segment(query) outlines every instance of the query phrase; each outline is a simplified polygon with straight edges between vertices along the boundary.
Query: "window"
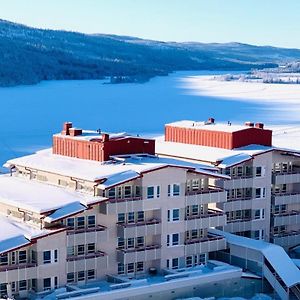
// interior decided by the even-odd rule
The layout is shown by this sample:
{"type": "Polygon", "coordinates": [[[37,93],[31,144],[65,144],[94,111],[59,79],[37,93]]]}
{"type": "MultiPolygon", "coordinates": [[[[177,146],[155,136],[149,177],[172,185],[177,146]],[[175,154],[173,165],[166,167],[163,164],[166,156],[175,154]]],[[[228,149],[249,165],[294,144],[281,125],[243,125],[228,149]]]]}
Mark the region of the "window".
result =
{"type": "Polygon", "coordinates": [[[193,179],[192,182],[192,190],[194,191],[199,190],[200,186],[200,182],[199,179],[193,179]]]}
{"type": "Polygon", "coordinates": [[[142,272],[144,269],[144,263],[142,262],[137,262],[136,265],[136,271],[138,272],[142,272]]]}
{"type": "Polygon", "coordinates": [[[151,187],[147,187],[147,199],[153,199],[154,197],[154,188],[152,185],[151,187]]]}
{"type": "Polygon", "coordinates": [[[68,218],[67,221],[67,227],[72,228],[70,229],[74,229],[75,225],[75,221],[74,218],[68,218]]]}
{"type": "Polygon", "coordinates": [[[137,222],[143,222],[145,220],[144,215],[144,211],[138,211],[137,214],[137,222]]]}
{"type": "Polygon", "coordinates": [[[27,281],[26,280],[23,280],[19,281],[19,291],[27,290],[27,281]]]}
{"type": "Polygon", "coordinates": [[[127,266],[127,273],[133,273],[134,271],[134,263],[129,263],[127,266]]]}
{"type": "Polygon", "coordinates": [[[49,249],[48,251],[44,251],[43,254],[43,262],[44,264],[48,264],[51,263],[51,252],[49,249]]]}
{"type": "Polygon", "coordinates": [[[198,237],[198,230],[197,229],[193,229],[192,231],[191,229],[191,238],[193,239],[197,239],[198,237]]]}
{"type": "Polygon", "coordinates": [[[117,196],[119,199],[122,198],[122,187],[118,187],[117,190],[117,196]]]}
{"type": "Polygon", "coordinates": [[[136,186],[135,189],[135,197],[141,197],[142,193],[141,192],[141,187],[140,186],[136,186]]]}
{"type": "Polygon", "coordinates": [[[11,255],[11,262],[12,264],[16,264],[16,252],[12,252],[11,255]]]}
{"type": "Polygon", "coordinates": [[[187,256],[186,259],[186,267],[192,267],[193,263],[193,257],[191,256],[187,256]]]}
{"type": "Polygon", "coordinates": [[[256,167],[256,177],[261,177],[262,175],[262,167],[256,167]]]}
{"type": "Polygon", "coordinates": [[[171,196],[171,185],[168,185],[168,196],[171,196]]]}
{"type": "Polygon", "coordinates": [[[87,246],[87,253],[95,253],[95,243],[89,243],[87,246]]]}
{"type": "Polygon", "coordinates": [[[206,264],[206,254],[204,253],[205,254],[200,254],[199,257],[198,262],[199,266],[201,264],[206,264]]]}
{"type": "Polygon", "coordinates": [[[77,220],[77,228],[80,229],[84,228],[85,226],[85,218],[83,217],[78,217],[77,220]]]}
{"type": "Polygon", "coordinates": [[[136,241],[137,247],[143,247],[144,245],[144,238],[142,235],[141,237],[137,237],[136,241]]]}
{"type": "Polygon", "coordinates": [[[96,227],[96,219],[95,215],[90,216],[86,217],[88,218],[88,228],[92,228],[96,227]]]}
{"type": "Polygon", "coordinates": [[[180,210],[178,209],[171,209],[173,210],[168,210],[168,222],[173,221],[179,221],[180,217],[180,210]]]}
{"type": "Polygon", "coordinates": [[[73,283],[75,280],[75,276],[74,272],[69,272],[71,273],[67,273],[67,283],[73,283]]]}
{"type": "Polygon", "coordinates": [[[172,269],[178,269],[179,265],[179,259],[177,258],[173,258],[172,261],[172,269]]]}
{"type": "MultiPolygon", "coordinates": [[[[31,287],[33,291],[37,291],[37,279],[33,278],[35,279],[31,279],[31,287]]],[[[15,282],[13,282],[12,285],[12,291],[14,292],[16,291],[15,282]]]]}
{"type": "Polygon", "coordinates": [[[0,265],[8,265],[8,254],[2,254],[0,257],[0,265]]]}
{"type": "Polygon", "coordinates": [[[87,280],[91,280],[95,279],[95,270],[93,269],[89,270],[87,272],[87,280]]]}
{"type": "Polygon", "coordinates": [[[31,262],[33,263],[37,263],[37,252],[33,250],[31,252],[31,262]]]}
{"type": "Polygon", "coordinates": [[[55,249],[54,252],[54,262],[58,262],[58,250],[55,249]]]}
{"type": "Polygon", "coordinates": [[[167,235],[167,246],[171,246],[169,245],[175,246],[179,245],[179,235],[178,233],[174,233],[176,234],[167,235]]]}
{"type": "Polygon", "coordinates": [[[156,189],[156,193],[157,191],[156,197],[159,198],[160,196],[160,186],[157,186],[156,189]]]}
{"type": "Polygon", "coordinates": [[[26,263],[27,261],[27,255],[26,250],[21,250],[23,251],[19,251],[19,263],[26,263]]]}
{"type": "Polygon", "coordinates": [[[80,281],[84,281],[85,279],[85,271],[79,271],[77,277],[78,275],[77,280],[80,281]]]}
{"type": "Polygon", "coordinates": [[[74,256],[75,254],[75,250],[74,246],[68,246],[67,249],[67,256],[74,256]]]}
{"type": "Polygon", "coordinates": [[[134,248],[134,238],[128,238],[127,241],[127,248],[134,248]]]}
{"type": "Polygon", "coordinates": [[[265,196],[265,188],[256,188],[255,191],[255,197],[258,198],[264,198],[265,196]]]}
{"type": "Polygon", "coordinates": [[[192,215],[198,215],[199,209],[198,210],[198,205],[192,205],[192,215]]]}
{"type": "Polygon", "coordinates": [[[118,248],[119,248],[123,249],[125,245],[125,241],[124,238],[118,237],[118,248]]]}
{"type": "Polygon", "coordinates": [[[134,212],[129,212],[127,216],[127,222],[130,223],[134,223],[135,221],[135,217],[134,212]]]}
{"type": "Polygon", "coordinates": [[[173,196],[179,196],[180,194],[180,185],[178,184],[173,184],[173,196]]]}
{"type": "Polygon", "coordinates": [[[125,272],[125,267],[123,263],[118,263],[118,274],[124,274],[125,272]]]}
{"type": "Polygon", "coordinates": [[[78,245],[77,248],[77,255],[81,255],[85,254],[85,245],[81,244],[83,245],[78,245]]]}
{"type": "Polygon", "coordinates": [[[49,290],[51,290],[51,278],[44,278],[43,283],[44,291],[49,290]]]}
{"type": "Polygon", "coordinates": [[[125,223],[125,213],[119,213],[118,216],[118,223],[125,223]]]}
{"type": "Polygon", "coordinates": [[[124,197],[126,198],[130,198],[132,193],[131,190],[131,186],[125,186],[124,189],[124,197]]]}
{"type": "Polygon", "coordinates": [[[111,199],[115,199],[116,193],[116,192],[115,188],[112,188],[108,190],[108,198],[111,199]]]}

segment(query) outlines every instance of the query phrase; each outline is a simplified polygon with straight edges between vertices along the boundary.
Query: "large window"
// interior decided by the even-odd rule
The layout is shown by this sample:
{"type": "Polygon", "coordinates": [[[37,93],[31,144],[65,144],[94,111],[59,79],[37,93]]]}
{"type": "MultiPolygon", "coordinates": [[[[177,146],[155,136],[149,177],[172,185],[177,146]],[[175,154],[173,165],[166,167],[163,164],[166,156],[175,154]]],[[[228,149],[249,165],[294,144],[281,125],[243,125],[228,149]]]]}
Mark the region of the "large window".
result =
{"type": "Polygon", "coordinates": [[[73,283],[75,280],[75,276],[74,272],[69,272],[71,273],[67,273],[67,283],[73,283]]]}
{"type": "Polygon", "coordinates": [[[175,246],[179,245],[179,234],[177,233],[173,233],[175,234],[167,235],[167,246],[175,246]]]}
{"type": "Polygon", "coordinates": [[[96,225],[96,219],[95,215],[92,215],[87,217],[88,218],[87,222],[88,220],[88,228],[94,228],[96,225]]]}
{"type": "Polygon", "coordinates": [[[27,254],[26,250],[21,250],[23,251],[19,251],[19,263],[26,263],[27,261],[27,254]]]}
{"type": "Polygon", "coordinates": [[[27,290],[27,281],[26,280],[23,280],[19,281],[19,291],[27,290]]]}
{"type": "Polygon", "coordinates": [[[118,263],[118,274],[124,274],[125,272],[125,267],[123,263],[118,263]]]}
{"type": "Polygon", "coordinates": [[[79,271],[77,274],[77,280],[80,281],[84,281],[85,279],[85,271],[79,271]]]}
{"type": "Polygon", "coordinates": [[[50,264],[51,262],[51,252],[49,249],[48,251],[44,251],[43,254],[43,263],[46,264],[50,264]]]}
{"type": "Polygon", "coordinates": [[[180,210],[178,209],[171,209],[173,210],[168,210],[168,222],[177,221],[181,220],[180,219],[180,210]]]}
{"type": "Polygon", "coordinates": [[[44,278],[43,282],[43,286],[45,291],[48,290],[52,289],[51,288],[51,278],[44,278]]]}
{"type": "Polygon", "coordinates": [[[77,228],[80,229],[84,228],[85,226],[85,217],[78,217],[77,220],[77,228]]]}
{"type": "Polygon", "coordinates": [[[8,254],[6,253],[7,254],[2,254],[0,257],[0,265],[7,265],[8,263],[8,254]]]}
{"type": "Polygon", "coordinates": [[[95,279],[95,270],[93,269],[89,270],[87,272],[87,280],[91,280],[95,279]]]}
{"type": "Polygon", "coordinates": [[[125,223],[125,213],[119,213],[118,216],[118,223],[125,223]]]}
{"type": "Polygon", "coordinates": [[[179,265],[179,258],[173,258],[172,261],[172,269],[178,269],[179,265]]]}
{"type": "Polygon", "coordinates": [[[148,188],[147,186],[147,199],[153,199],[154,197],[154,187],[153,186],[149,186],[148,188]]]}

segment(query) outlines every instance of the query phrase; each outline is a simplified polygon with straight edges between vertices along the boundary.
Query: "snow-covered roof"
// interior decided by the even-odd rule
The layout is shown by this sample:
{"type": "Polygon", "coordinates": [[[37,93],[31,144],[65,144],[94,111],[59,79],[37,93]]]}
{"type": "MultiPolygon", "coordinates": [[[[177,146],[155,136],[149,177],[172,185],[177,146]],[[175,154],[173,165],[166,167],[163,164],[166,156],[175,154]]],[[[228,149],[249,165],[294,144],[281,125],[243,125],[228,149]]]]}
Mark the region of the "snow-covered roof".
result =
{"type": "Polygon", "coordinates": [[[251,127],[244,125],[238,125],[229,123],[210,123],[203,121],[181,120],[183,121],[179,121],[167,124],[165,125],[170,126],[184,128],[189,128],[203,130],[207,130],[223,132],[235,132],[248,129],[251,127]]]}
{"type": "Polygon", "coordinates": [[[5,175],[0,175],[0,203],[14,206],[26,210],[38,213],[43,213],[59,209],[74,203],[76,202],[86,206],[107,199],[103,197],[97,197],[59,187],[52,185],[18,177],[5,175]]]}
{"type": "MultiPolygon", "coordinates": [[[[72,139],[89,141],[94,140],[102,140],[102,135],[104,132],[99,133],[98,131],[92,130],[82,130],[82,134],[74,136],[68,135],[67,135],[60,133],[54,134],[54,136],[64,138],[72,139]]],[[[125,132],[122,132],[118,133],[106,133],[109,134],[109,139],[115,139],[134,138],[142,138],[140,137],[131,135],[125,132]]],[[[72,129],[77,129],[73,127],[72,129]]]]}
{"type": "Polygon", "coordinates": [[[101,185],[106,181],[108,186],[109,185],[117,184],[125,179],[135,178],[145,172],[168,166],[189,168],[196,169],[200,172],[201,170],[205,171],[205,175],[212,176],[222,176],[215,173],[217,169],[211,166],[193,162],[194,163],[181,160],[166,158],[160,158],[156,156],[142,154],[140,155],[132,155],[120,156],[120,160],[101,163],[96,161],[74,158],[52,154],[51,149],[49,149],[40,151],[35,154],[22,157],[10,160],[4,166],[12,166],[14,165],[27,167],[33,169],[42,170],[48,172],[85,180],[94,182],[101,181],[101,185]]]}
{"type": "Polygon", "coordinates": [[[230,233],[214,229],[208,229],[211,233],[224,236],[228,243],[254,250],[261,252],[262,254],[269,262],[286,285],[287,287],[291,287],[296,284],[300,284],[300,271],[295,264],[282,247],[280,246],[262,241],[235,235],[230,233]]]}
{"type": "Polygon", "coordinates": [[[251,155],[243,153],[239,153],[237,154],[220,159],[221,163],[217,165],[221,168],[226,168],[234,166],[246,161],[253,159],[253,158],[251,155]]]}
{"type": "Polygon", "coordinates": [[[0,254],[8,252],[18,248],[26,246],[30,244],[32,240],[57,231],[58,230],[52,230],[42,229],[42,230],[31,226],[25,223],[18,222],[0,214],[0,228],[5,229],[0,231],[0,254]]]}
{"type": "Polygon", "coordinates": [[[74,215],[78,213],[83,212],[87,207],[83,205],[79,202],[72,202],[58,209],[53,213],[47,216],[44,220],[45,222],[50,223],[51,223],[64,218],[68,216],[74,215]]]}
{"type": "Polygon", "coordinates": [[[233,149],[232,150],[220,148],[189,144],[173,142],[168,142],[164,141],[164,136],[161,136],[156,139],[156,153],[159,155],[169,156],[178,158],[182,159],[183,158],[201,162],[207,162],[212,164],[216,164],[221,168],[235,165],[251,159],[252,156],[264,153],[273,149],[274,148],[260,145],[250,145],[245,147],[233,149]]]}

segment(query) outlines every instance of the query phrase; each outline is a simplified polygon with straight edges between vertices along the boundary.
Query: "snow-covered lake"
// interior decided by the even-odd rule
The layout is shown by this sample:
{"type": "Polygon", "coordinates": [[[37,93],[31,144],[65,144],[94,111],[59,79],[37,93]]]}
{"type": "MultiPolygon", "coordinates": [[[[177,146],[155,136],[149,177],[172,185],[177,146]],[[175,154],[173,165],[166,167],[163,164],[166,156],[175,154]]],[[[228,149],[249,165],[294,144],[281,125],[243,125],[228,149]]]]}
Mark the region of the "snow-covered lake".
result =
{"type": "MultiPolygon", "coordinates": [[[[123,84],[115,85],[105,84],[101,81],[61,81],[45,82],[32,86],[23,86],[8,88],[0,88],[0,99],[1,103],[0,116],[0,161],[1,165],[9,158],[23,155],[51,145],[51,134],[60,131],[63,121],[71,121],[78,127],[119,132],[124,131],[135,133],[161,133],[165,123],[181,119],[191,119],[202,120],[212,117],[223,121],[244,122],[245,120],[270,122],[275,115],[276,117],[274,123],[283,122],[290,122],[287,112],[280,117],[278,113],[278,104],[285,112],[290,108],[282,102],[266,101],[261,99],[253,101],[245,101],[233,95],[223,94],[217,88],[220,83],[214,82],[215,90],[209,92],[204,88],[201,93],[201,82],[196,84],[190,76],[217,74],[217,72],[179,72],[166,77],[157,77],[144,84],[123,84]]],[[[231,89],[227,86],[226,92],[231,89]]],[[[294,110],[292,105],[290,111],[294,110]]],[[[220,90],[224,90],[223,85],[220,90]]]]}

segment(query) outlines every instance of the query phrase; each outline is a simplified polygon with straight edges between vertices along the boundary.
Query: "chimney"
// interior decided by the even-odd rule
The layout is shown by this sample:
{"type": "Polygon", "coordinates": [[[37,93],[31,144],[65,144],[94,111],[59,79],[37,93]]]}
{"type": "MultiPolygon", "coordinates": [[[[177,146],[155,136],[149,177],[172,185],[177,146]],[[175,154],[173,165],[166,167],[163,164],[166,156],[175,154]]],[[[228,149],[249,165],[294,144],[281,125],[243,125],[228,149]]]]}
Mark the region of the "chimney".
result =
{"type": "Polygon", "coordinates": [[[211,117],[209,118],[208,119],[207,124],[214,124],[215,123],[215,119],[211,117]]]}
{"type": "Polygon", "coordinates": [[[70,128],[69,131],[70,136],[78,136],[82,135],[82,129],[76,128],[70,128]]]}
{"type": "Polygon", "coordinates": [[[264,124],[262,123],[255,123],[255,127],[260,129],[264,129],[264,124]]]}
{"type": "Polygon", "coordinates": [[[70,128],[72,128],[72,122],[65,122],[63,125],[62,135],[70,135],[70,128]]]}
{"type": "Polygon", "coordinates": [[[109,141],[109,134],[102,134],[102,142],[105,142],[109,141]]]}
{"type": "Polygon", "coordinates": [[[247,121],[247,123],[246,121],[244,125],[250,127],[254,127],[254,123],[249,121],[247,121]]]}

